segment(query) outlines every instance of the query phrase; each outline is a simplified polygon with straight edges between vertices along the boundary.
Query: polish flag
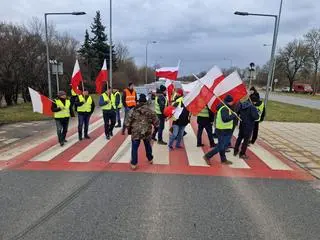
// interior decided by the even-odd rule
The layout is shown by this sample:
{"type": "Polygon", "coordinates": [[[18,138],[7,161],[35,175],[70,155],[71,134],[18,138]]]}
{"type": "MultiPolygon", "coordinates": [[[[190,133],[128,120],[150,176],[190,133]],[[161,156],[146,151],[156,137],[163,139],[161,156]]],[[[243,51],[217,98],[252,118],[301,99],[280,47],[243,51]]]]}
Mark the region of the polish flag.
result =
{"type": "Polygon", "coordinates": [[[97,76],[95,84],[96,84],[96,91],[99,95],[100,94],[103,92],[103,87],[104,83],[108,81],[108,74],[106,60],[104,60],[103,66],[100,72],[99,71],[99,75],[97,76]]]}
{"type": "Polygon", "coordinates": [[[165,85],[167,89],[167,95],[169,103],[171,103],[172,96],[175,88],[174,89],[174,84],[172,80],[167,79],[165,85]]]}
{"type": "Polygon", "coordinates": [[[201,111],[209,102],[211,98],[212,100],[213,94],[212,89],[216,86],[217,82],[220,83],[224,78],[222,71],[217,67],[215,65],[205,76],[200,79],[197,80],[195,85],[193,89],[190,93],[188,93],[184,99],[184,104],[188,110],[188,111],[194,115],[196,115],[201,112],[201,111]]]}
{"type": "Polygon", "coordinates": [[[33,108],[33,112],[37,112],[47,116],[53,116],[53,112],[51,110],[52,101],[48,98],[46,96],[42,95],[36,91],[29,87],[28,86],[30,96],[31,98],[33,108]]]}
{"type": "Polygon", "coordinates": [[[218,84],[217,84],[213,90],[214,94],[214,95],[209,102],[208,105],[211,110],[211,111],[216,112],[217,110],[217,106],[221,103],[219,99],[215,96],[218,96],[222,101],[228,95],[232,96],[234,100],[234,102],[238,102],[239,101],[244,97],[248,95],[247,90],[245,85],[241,79],[237,71],[235,71],[218,84]]]}
{"type": "Polygon", "coordinates": [[[186,84],[182,84],[182,89],[183,87],[184,92],[188,93],[192,91],[197,85],[197,81],[197,80],[190,83],[186,84]]]}
{"type": "Polygon", "coordinates": [[[156,70],[156,77],[160,78],[164,78],[172,80],[176,80],[177,79],[179,66],[175,67],[165,67],[157,69],[156,70]]]}
{"type": "Polygon", "coordinates": [[[73,71],[71,82],[72,87],[73,91],[77,94],[81,94],[81,92],[78,88],[79,85],[81,81],[83,81],[80,69],[78,60],[76,60],[73,71]]]}

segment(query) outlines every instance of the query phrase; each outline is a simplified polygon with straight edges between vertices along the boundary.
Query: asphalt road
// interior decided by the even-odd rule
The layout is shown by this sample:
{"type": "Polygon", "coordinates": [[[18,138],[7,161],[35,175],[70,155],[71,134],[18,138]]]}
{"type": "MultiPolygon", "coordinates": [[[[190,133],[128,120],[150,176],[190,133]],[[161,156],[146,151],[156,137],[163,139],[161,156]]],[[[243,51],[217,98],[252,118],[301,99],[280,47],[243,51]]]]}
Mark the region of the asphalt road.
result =
{"type": "Polygon", "coordinates": [[[153,240],[186,239],[245,239],[292,240],[299,239],[318,240],[320,235],[319,221],[320,215],[320,192],[314,189],[309,182],[285,180],[253,179],[178,175],[166,175],[131,173],[52,172],[4,171],[0,173],[0,203],[1,207],[0,216],[0,239],[6,239],[55,240],[84,239],[88,240],[107,239],[153,240]]]}
{"type": "MultiPolygon", "coordinates": [[[[292,104],[300,106],[312,108],[316,109],[320,109],[320,100],[309,99],[298,97],[282,95],[276,93],[272,93],[269,95],[269,99],[272,100],[280,102],[292,104]]],[[[265,95],[265,93],[264,92],[260,92],[260,95],[263,99],[265,95]]]]}

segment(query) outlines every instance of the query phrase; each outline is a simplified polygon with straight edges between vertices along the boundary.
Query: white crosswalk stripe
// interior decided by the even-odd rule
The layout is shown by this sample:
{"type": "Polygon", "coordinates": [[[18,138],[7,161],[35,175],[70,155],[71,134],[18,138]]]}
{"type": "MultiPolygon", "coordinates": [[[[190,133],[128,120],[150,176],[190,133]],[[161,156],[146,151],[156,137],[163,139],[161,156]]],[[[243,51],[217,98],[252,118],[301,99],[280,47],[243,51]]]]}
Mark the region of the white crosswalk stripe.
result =
{"type": "MultiPolygon", "coordinates": [[[[58,144],[57,144],[45,151],[31,159],[30,161],[36,161],[45,162],[49,161],[58,155],[63,152],[67,149],[71,147],[77,142],[78,142],[78,133],[76,133],[74,134],[68,138],[68,143],[63,147],[62,147],[58,144]]],[[[89,133],[93,131],[103,125],[103,120],[101,119],[90,125],[90,128],[89,133]]]]}
{"type": "MultiPolygon", "coordinates": [[[[169,165],[169,155],[168,146],[164,145],[160,145],[155,142],[153,145],[153,149],[154,161],[153,159],[154,164],[167,165],[169,165]]],[[[165,129],[163,133],[163,137],[164,141],[169,141],[169,131],[170,125],[168,121],[167,121],[165,125],[165,129]]]]}
{"type": "Polygon", "coordinates": [[[121,145],[110,161],[110,162],[115,163],[129,163],[131,159],[131,136],[128,136],[125,140],[121,145]]]}

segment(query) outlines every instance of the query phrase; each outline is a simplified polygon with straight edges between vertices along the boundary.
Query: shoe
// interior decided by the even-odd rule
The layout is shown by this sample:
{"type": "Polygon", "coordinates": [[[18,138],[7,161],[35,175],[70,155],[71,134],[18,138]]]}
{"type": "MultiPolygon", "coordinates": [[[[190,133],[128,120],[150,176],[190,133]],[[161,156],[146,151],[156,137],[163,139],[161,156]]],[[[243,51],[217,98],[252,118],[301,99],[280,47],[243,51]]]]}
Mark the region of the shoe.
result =
{"type": "Polygon", "coordinates": [[[177,149],[183,149],[183,147],[181,146],[176,146],[177,149]]]}
{"type": "Polygon", "coordinates": [[[67,143],[69,141],[65,140],[64,139],[64,143],[67,143]]]}
{"type": "Polygon", "coordinates": [[[153,142],[154,141],[157,141],[156,137],[152,137],[153,142]]]}
{"type": "Polygon", "coordinates": [[[164,140],[156,142],[160,145],[167,145],[169,143],[162,141],[164,140]]]}
{"type": "Polygon", "coordinates": [[[206,145],[202,144],[197,144],[197,147],[204,147],[206,145]]]}
{"type": "Polygon", "coordinates": [[[235,149],[233,155],[236,156],[237,156],[239,152],[236,150],[235,149]]]}
{"type": "Polygon", "coordinates": [[[113,132],[111,132],[108,134],[112,137],[113,136],[113,132]]]}
{"type": "Polygon", "coordinates": [[[188,135],[186,134],[188,133],[184,131],[183,137],[184,136],[188,135]]]}
{"type": "Polygon", "coordinates": [[[244,160],[248,160],[250,158],[248,156],[244,154],[240,154],[240,156],[239,157],[244,160]]]}
{"type": "Polygon", "coordinates": [[[203,158],[210,167],[212,165],[209,158],[204,155],[203,158]]]}
{"type": "Polygon", "coordinates": [[[85,136],[86,139],[90,139],[90,136],[86,135],[88,136],[85,136]]]}
{"type": "Polygon", "coordinates": [[[61,142],[60,145],[61,147],[64,146],[64,142],[61,142]]]}
{"type": "Polygon", "coordinates": [[[110,140],[110,136],[108,134],[106,137],[107,140],[110,140]]]}
{"type": "Polygon", "coordinates": [[[121,128],[121,124],[119,124],[114,127],[116,128],[121,128]]]}
{"type": "Polygon", "coordinates": [[[227,153],[232,151],[230,149],[226,149],[225,152],[227,153]]]}
{"type": "Polygon", "coordinates": [[[130,164],[132,170],[136,170],[137,169],[137,165],[130,164]]]}
{"type": "Polygon", "coordinates": [[[226,161],[222,161],[221,164],[228,165],[232,165],[232,162],[228,160],[224,160],[226,161]]]}
{"type": "Polygon", "coordinates": [[[82,141],[84,139],[81,137],[79,137],[79,141],[82,141]]]}

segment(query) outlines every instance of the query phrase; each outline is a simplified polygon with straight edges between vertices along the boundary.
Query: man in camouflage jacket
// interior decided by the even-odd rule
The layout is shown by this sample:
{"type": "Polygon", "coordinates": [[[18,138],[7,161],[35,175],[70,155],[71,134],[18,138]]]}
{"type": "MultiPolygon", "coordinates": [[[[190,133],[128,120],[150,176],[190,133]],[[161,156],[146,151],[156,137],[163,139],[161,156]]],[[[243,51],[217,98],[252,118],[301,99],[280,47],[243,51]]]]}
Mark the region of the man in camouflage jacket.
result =
{"type": "Polygon", "coordinates": [[[138,105],[130,111],[128,117],[125,122],[129,134],[131,134],[132,142],[131,165],[131,169],[136,169],[138,162],[138,151],[141,140],[143,140],[145,146],[147,159],[151,165],[153,162],[152,147],[150,142],[152,135],[152,127],[157,128],[159,125],[159,120],[155,112],[148,107],[147,102],[146,96],[142,93],[140,96],[138,105]]]}

